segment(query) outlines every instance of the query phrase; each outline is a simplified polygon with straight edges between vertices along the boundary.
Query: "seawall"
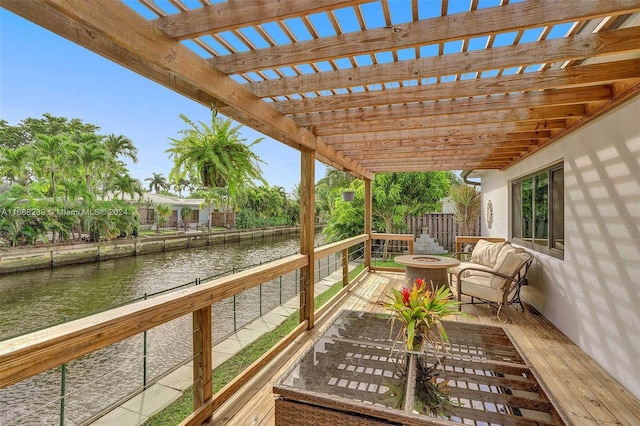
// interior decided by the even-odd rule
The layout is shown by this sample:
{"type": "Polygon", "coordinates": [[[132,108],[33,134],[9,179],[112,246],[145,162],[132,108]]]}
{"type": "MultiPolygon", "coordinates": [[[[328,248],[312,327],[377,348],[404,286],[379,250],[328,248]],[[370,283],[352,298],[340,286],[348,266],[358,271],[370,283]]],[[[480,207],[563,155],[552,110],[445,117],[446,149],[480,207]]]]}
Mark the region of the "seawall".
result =
{"type": "Polygon", "coordinates": [[[249,230],[220,231],[207,233],[187,233],[174,235],[143,237],[132,239],[122,239],[93,243],[84,243],[56,246],[42,246],[13,248],[5,250],[0,250],[0,274],[50,268],[66,265],[95,262],[118,258],[173,250],[193,248],[238,241],[278,236],[297,235],[300,231],[299,227],[273,227],[249,230]]]}

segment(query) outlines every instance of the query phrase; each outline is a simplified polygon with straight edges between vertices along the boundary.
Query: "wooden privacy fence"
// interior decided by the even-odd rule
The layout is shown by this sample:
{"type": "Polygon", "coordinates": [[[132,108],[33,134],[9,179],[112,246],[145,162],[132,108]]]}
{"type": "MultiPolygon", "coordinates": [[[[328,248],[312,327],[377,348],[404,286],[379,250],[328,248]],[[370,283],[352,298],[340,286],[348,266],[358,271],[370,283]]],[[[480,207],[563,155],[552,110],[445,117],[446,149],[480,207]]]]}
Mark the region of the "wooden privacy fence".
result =
{"type": "MultiPolygon", "coordinates": [[[[430,236],[437,240],[440,245],[450,252],[455,252],[455,238],[458,234],[459,227],[455,221],[453,213],[432,213],[419,216],[410,216],[405,218],[405,229],[398,228],[393,230],[394,233],[412,234],[414,239],[420,236],[423,232],[423,227],[430,236]]],[[[480,218],[478,218],[474,227],[468,235],[473,236],[477,236],[481,235],[481,225],[480,218]]],[[[400,242],[393,242],[397,245],[400,242]]]]}

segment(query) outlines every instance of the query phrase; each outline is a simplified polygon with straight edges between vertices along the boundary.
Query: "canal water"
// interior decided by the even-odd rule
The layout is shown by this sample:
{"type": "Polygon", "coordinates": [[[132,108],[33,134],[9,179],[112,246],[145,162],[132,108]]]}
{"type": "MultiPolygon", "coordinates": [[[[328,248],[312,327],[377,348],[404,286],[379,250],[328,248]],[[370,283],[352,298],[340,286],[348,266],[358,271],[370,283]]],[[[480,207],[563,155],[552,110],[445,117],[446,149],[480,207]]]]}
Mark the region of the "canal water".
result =
{"type": "MultiPolygon", "coordinates": [[[[297,237],[260,238],[235,243],[116,259],[93,264],[86,264],[0,276],[0,340],[104,310],[202,279],[215,277],[278,259],[298,252],[299,241],[297,237]]],[[[190,314],[148,331],[146,336],[140,334],[69,363],[63,368],[48,371],[25,381],[0,390],[0,425],[42,425],[59,424],[62,411],[65,425],[79,425],[159,376],[189,360],[191,355],[191,318],[190,314]],[[61,399],[63,385],[65,398],[61,399]]],[[[213,305],[213,342],[219,341],[238,328],[297,295],[299,288],[297,272],[282,277],[213,305]]],[[[340,267],[340,259],[332,256],[316,265],[322,278],[340,267]]],[[[323,243],[322,234],[316,234],[316,246],[323,243]]]]}

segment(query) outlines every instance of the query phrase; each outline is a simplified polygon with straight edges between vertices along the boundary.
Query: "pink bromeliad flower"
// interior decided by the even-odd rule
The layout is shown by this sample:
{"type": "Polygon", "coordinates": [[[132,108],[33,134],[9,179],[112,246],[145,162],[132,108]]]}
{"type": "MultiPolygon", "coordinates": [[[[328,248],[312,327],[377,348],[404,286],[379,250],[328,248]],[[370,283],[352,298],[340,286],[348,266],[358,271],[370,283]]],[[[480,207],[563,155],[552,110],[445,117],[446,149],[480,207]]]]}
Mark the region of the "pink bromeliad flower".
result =
{"type": "Polygon", "coordinates": [[[405,306],[409,306],[410,300],[410,289],[405,287],[406,288],[403,288],[401,292],[403,300],[403,302],[405,306]]]}
{"type": "Polygon", "coordinates": [[[415,285],[417,286],[417,290],[419,291],[422,290],[423,286],[425,285],[425,281],[422,279],[418,278],[416,279],[415,280],[415,285]]]}

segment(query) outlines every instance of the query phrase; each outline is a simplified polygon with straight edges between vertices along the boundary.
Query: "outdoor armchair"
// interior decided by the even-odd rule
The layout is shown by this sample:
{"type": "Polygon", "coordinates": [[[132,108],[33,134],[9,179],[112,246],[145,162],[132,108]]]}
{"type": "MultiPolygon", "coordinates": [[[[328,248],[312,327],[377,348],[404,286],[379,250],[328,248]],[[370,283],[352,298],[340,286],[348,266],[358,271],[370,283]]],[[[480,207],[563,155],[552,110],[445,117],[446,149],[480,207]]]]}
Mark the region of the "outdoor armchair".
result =
{"type": "Polygon", "coordinates": [[[479,299],[484,303],[492,303],[497,305],[497,318],[503,322],[511,322],[508,306],[509,304],[518,303],[524,312],[524,307],[520,299],[520,290],[522,285],[526,285],[526,275],[535,257],[522,248],[515,248],[511,251],[508,251],[501,262],[491,269],[470,264],[458,270],[456,276],[456,288],[457,298],[460,302],[463,294],[471,297],[471,303],[476,303],[474,299],[479,299]],[[500,317],[504,311],[504,319],[500,317]]]}

